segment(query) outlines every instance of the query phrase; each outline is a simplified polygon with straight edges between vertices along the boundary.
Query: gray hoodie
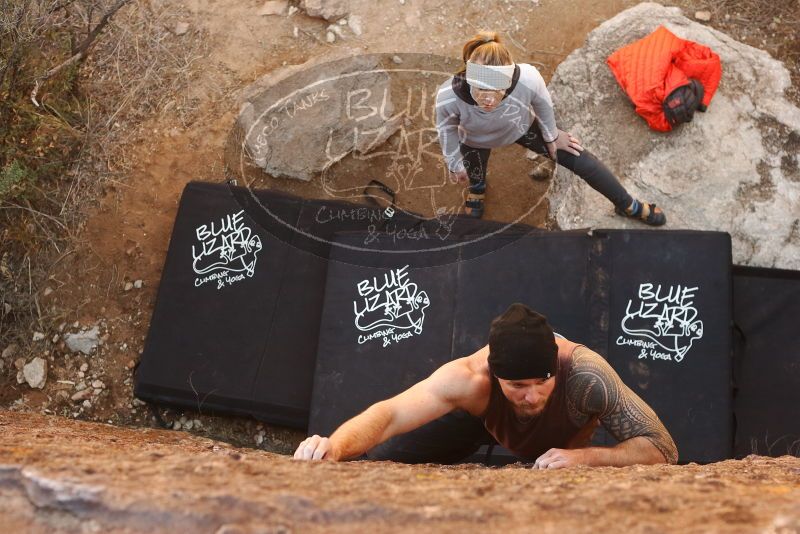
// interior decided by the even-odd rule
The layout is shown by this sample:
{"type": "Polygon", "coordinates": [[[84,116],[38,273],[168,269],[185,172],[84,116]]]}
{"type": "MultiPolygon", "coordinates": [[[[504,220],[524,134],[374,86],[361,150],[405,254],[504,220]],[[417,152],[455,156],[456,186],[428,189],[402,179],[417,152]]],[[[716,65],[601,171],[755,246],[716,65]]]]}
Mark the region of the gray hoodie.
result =
{"type": "Polygon", "coordinates": [[[460,143],[476,148],[494,148],[512,144],[527,131],[537,117],[545,142],[551,142],[558,137],[551,97],[542,76],[533,65],[517,64],[511,86],[498,106],[490,111],[481,110],[471,96],[463,75],[450,77],[438,89],[436,100],[436,124],[440,144],[449,170],[455,172],[465,170],[459,147],[460,143]]]}

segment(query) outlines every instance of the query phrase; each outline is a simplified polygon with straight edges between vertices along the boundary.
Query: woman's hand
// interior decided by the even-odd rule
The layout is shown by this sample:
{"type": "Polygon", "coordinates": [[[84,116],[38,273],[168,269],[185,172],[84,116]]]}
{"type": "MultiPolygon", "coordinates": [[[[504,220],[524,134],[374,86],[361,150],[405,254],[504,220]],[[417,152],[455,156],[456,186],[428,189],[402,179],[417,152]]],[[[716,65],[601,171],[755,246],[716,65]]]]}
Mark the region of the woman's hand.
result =
{"type": "Polygon", "coordinates": [[[556,160],[556,154],[557,150],[563,150],[577,156],[580,156],[580,152],[584,150],[579,139],[575,137],[570,133],[558,129],[558,136],[556,140],[549,143],[545,143],[546,147],[551,159],[556,160]]]}

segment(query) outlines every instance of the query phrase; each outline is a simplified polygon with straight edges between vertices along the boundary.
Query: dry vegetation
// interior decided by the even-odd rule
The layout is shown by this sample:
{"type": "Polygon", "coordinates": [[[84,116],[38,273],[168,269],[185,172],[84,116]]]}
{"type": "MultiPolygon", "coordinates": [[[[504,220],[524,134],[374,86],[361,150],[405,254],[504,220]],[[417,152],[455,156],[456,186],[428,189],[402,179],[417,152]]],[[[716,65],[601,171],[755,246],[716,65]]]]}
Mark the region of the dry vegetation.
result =
{"type": "Polygon", "coordinates": [[[124,186],[132,165],[126,151],[141,141],[147,119],[172,109],[172,114],[184,126],[190,124],[198,103],[186,95],[192,63],[204,54],[201,34],[179,42],[168,38],[175,33],[178,18],[166,7],[158,8],[147,2],[95,0],[2,0],[0,33],[0,197],[0,349],[15,343],[23,355],[33,333],[64,318],[63,310],[42,308],[39,297],[47,284],[57,287],[63,283],[50,277],[56,264],[80,246],[82,222],[108,186],[124,186]],[[121,6],[80,59],[73,61],[81,44],[101,22],[102,16],[121,6]],[[42,76],[66,62],[66,66],[43,81],[42,76]],[[30,96],[40,80],[35,104],[30,96]]]}
{"type": "Polygon", "coordinates": [[[698,10],[707,10],[713,15],[709,24],[719,30],[729,34],[741,41],[754,47],[768,51],[772,56],[782,61],[789,70],[792,78],[792,85],[789,96],[796,102],[800,102],[800,0],[720,0],[712,2],[699,2],[688,0],[681,0],[674,3],[683,8],[686,14],[690,16],[698,10]]]}

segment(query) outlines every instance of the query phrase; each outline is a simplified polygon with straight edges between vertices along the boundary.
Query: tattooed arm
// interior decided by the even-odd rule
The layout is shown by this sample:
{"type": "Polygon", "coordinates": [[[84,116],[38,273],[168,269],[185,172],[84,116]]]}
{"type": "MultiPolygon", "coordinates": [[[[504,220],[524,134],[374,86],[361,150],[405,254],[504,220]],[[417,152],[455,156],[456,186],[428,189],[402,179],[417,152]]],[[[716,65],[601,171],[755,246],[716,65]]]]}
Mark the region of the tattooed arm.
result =
{"type": "Polygon", "coordinates": [[[636,464],[677,463],[678,451],[672,438],[653,410],[621,381],[618,375],[602,357],[590,350],[580,347],[574,352],[574,362],[567,381],[567,404],[569,417],[575,425],[582,426],[592,417],[598,417],[604,427],[619,443],[613,447],[593,447],[571,450],[552,449],[537,459],[536,466],[542,468],[556,468],[580,464],[622,466],[636,464]]]}
{"type": "Polygon", "coordinates": [[[567,401],[569,416],[575,424],[583,425],[591,416],[597,416],[607,431],[621,443],[611,448],[595,447],[586,449],[592,465],[626,465],[642,463],[648,464],[665,462],[673,464],[677,462],[678,451],[672,438],[654,411],[638,396],[624,384],[617,374],[601,356],[590,350],[581,347],[575,350],[574,364],[567,381],[567,401]]]}

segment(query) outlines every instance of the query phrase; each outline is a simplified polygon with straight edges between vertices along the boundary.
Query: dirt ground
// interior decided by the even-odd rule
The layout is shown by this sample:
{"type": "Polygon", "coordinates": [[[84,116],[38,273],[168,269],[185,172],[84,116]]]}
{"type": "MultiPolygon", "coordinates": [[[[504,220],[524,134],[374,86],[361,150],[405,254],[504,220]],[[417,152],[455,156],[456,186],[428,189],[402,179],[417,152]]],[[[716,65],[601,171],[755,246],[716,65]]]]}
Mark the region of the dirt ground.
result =
{"type": "MultiPolygon", "coordinates": [[[[98,169],[105,177],[100,198],[86,200],[94,206],[71,248],[51,267],[51,277],[38,300],[48,316],[41,341],[21,340],[17,358],[46,357],[49,364],[47,385],[40,391],[18,383],[11,359],[0,375],[0,407],[134,427],[156,426],[156,420],[132,397],[132,372],[143,347],[180,194],[189,180],[220,182],[226,178],[224,147],[238,112],[236,103],[243,87],[285,65],[300,64],[340,46],[358,46],[366,52],[426,52],[459,57],[462,43],[479,28],[491,28],[505,35],[516,61],[534,63],[548,81],[557,66],[598,24],[638,2],[630,0],[479,1],[473,2],[408,0],[379,2],[352,0],[350,12],[363,20],[363,34],[330,43],[325,41],[327,22],[299,11],[289,15],[258,16],[262,0],[230,1],[187,0],[182,3],[140,0],[122,9],[87,63],[82,75],[88,91],[97,93],[113,113],[108,112],[112,132],[102,142],[106,159],[98,169]],[[104,341],[98,353],[90,356],[70,354],[62,340],[63,334],[98,324],[104,341]],[[158,47],[146,48],[171,59],[170,68],[161,70],[155,57],[151,69],[132,70],[133,62],[149,64],[141,35],[157,38],[158,47]],[[87,404],[71,401],[77,382],[102,380],[103,385],[87,404]],[[126,289],[126,284],[141,280],[142,288],[126,289]],[[186,33],[175,30],[179,23],[189,24],[186,33]]],[[[252,420],[170,411],[161,414],[169,424],[192,422],[192,433],[280,453],[291,452],[303,436],[297,431],[265,427],[252,420]]],[[[541,197],[547,186],[526,177],[532,165],[521,146],[504,148],[491,158],[488,175],[508,177],[508,189],[496,188],[497,202],[488,202],[486,218],[506,221],[541,197]]],[[[735,2],[708,5],[687,1],[681,3],[690,16],[698,9],[712,9],[712,24],[776,55],[796,60],[796,41],[776,38],[775,28],[750,24],[735,2]]],[[[298,184],[273,179],[272,186],[295,191],[298,184]]],[[[546,217],[541,209],[530,222],[542,224],[546,217]]],[[[710,485],[693,497],[721,489],[710,485]]],[[[659,502],[657,488],[648,499],[659,502]]],[[[676,493],[671,497],[676,503],[682,498],[676,493]]],[[[561,488],[573,485],[565,478],[561,488]]],[[[631,507],[639,506],[631,496],[631,507]]]]}
{"type": "Polygon", "coordinates": [[[793,457],[767,458],[754,456],[703,466],[645,466],[535,470],[522,463],[500,469],[471,464],[456,466],[404,465],[387,462],[301,462],[267,452],[245,449],[180,432],[127,428],[31,414],[0,413],[0,530],[7,532],[181,532],[222,533],[359,532],[622,532],[753,532],[788,534],[800,532],[800,459],[793,457]]]}

